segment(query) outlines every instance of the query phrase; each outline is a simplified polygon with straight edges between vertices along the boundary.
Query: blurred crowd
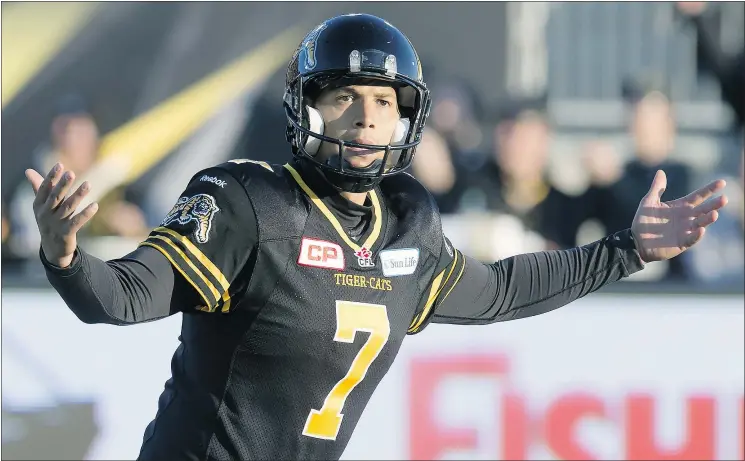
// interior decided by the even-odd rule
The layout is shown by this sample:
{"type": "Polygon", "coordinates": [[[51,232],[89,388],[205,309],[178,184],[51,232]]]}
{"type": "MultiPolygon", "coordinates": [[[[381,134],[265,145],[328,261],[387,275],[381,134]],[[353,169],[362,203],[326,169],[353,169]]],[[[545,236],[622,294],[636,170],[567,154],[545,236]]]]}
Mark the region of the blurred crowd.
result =
{"type": "MultiPolygon", "coordinates": [[[[744,60],[742,51],[732,58],[720,52],[702,20],[703,3],[678,4],[679,13],[688,20],[687,26],[697,28],[699,67],[719,80],[723,101],[730,106],[737,119],[734,138],[739,138],[739,145],[724,150],[722,162],[702,172],[677,157],[679,134],[674,103],[664,79],[632,74],[618,90],[625,104],[627,152],[601,134],[573,145],[577,161],[572,165],[560,164],[568,159],[552,157],[556,137],[561,133],[552,116],[550,94],[526,96],[510,95],[487,107],[469,83],[433,72],[427,76],[434,100],[430,119],[411,171],[434,195],[443,215],[444,230],[456,246],[475,257],[490,261],[520,253],[573,247],[629,227],[641,198],[646,194],[657,169],[667,172],[668,186],[662,200],[679,198],[715,177],[727,177],[729,204],[700,246],[663,266],[641,273],[648,279],[712,284],[716,283],[743,284],[745,214],[742,201],[745,159],[742,145],[744,60]],[[560,175],[573,170],[580,186],[568,187],[560,175]]],[[[29,166],[45,174],[57,160],[83,177],[95,162],[101,134],[85,100],[73,94],[59,99],[55,115],[49,127],[49,139],[29,155],[29,166]]],[[[149,206],[124,186],[107,194],[95,219],[82,231],[83,240],[110,237],[141,240],[158,221],[144,211],[149,206]]],[[[33,193],[28,183],[22,183],[9,197],[3,197],[2,216],[3,262],[21,262],[38,257],[39,238],[32,210],[33,193]]]]}
{"type": "Polygon", "coordinates": [[[551,163],[551,143],[555,134],[545,98],[514,98],[500,103],[493,113],[485,114],[481,120],[473,113],[474,101],[469,99],[469,92],[457,85],[436,93],[431,120],[413,166],[413,173],[434,195],[443,213],[455,215],[446,219],[455,244],[468,249],[484,260],[507,257],[522,252],[567,248],[588,243],[596,238],[628,228],[658,169],[664,170],[669,181],[662,201],[682,197],[714,177],[726,176],[731,203],[703,243],[693,251],[669,262],[663,271],[651,270],[648,276],[656,280],[743,283],[743,234],[745,227],[742,198],[744,151],[729,154],[739,155],[737,174],[718,168],[703,173],[675,158],[677,131],[673,104],[663,88],[632,80],[626,89],[629,152],[619,152],[615,145],[599,136],[576,146],[581,153],[576,167],[587,180],[580,189],[567,190],[555,181],[556,170],[551,163]],[[474,150],[476,146],[484,144],[483,137],[491,148],[474,150]],[[462,232],[466,226],[474,232],[462,232]],[[595,231],[585,231],[590,225],[595,231]]]}

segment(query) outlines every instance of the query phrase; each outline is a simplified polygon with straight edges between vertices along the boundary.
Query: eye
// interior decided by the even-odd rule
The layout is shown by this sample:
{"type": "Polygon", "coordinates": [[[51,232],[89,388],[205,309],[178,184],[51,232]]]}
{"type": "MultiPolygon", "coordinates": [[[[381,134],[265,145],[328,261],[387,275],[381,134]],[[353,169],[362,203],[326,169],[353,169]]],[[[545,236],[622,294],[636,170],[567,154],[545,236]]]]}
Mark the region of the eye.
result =
{"type": "Polygon", "coordinates": [[[354,98],[353,95],[349,94],[342,94],[338,96],[337,95],[336,100],[339,102],[352,102],[354,98]]]}
{"type": "Polygon", "coordinates": [[[378,103],[385,107],[389,107],[393,104],[389,101],[384,99],[380,99],[379,98],[378,103]]]}

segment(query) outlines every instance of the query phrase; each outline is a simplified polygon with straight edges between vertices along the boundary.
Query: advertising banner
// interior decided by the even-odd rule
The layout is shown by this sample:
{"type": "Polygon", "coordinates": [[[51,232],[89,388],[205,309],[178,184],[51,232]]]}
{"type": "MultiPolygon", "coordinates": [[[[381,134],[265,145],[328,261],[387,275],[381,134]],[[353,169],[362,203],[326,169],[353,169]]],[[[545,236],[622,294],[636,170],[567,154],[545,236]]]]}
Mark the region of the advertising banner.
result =
{"type": "MultiPolygon", "coordinates": [[[[430,325],[423,333],[406,339],[397,360],[371,400],[342,459],[624,459],[743,459],[743,388],[745,384],[745,320],[742,296],[627,296],[595,294],[559,310],[538,317],[480,327],[430,325]]],[[[170,375],[170,359],[178,343],[180,317],[129,327],[81,324],[53,292],[4,290],[2,298],[2,459],[135,459],[145,427],[155,415],[158,397],[170,375]]]]}

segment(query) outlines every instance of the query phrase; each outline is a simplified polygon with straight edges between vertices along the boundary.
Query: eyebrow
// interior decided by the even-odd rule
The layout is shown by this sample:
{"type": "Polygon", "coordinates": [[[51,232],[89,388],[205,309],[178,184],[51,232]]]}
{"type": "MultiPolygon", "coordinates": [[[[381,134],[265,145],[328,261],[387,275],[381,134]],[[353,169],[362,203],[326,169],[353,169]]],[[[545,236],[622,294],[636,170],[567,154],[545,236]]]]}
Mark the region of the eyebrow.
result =
{"type": "Polygon", "coordinates": [[[379,92],[374,94],[374,97],[382,99],[392,99],[395,97],[395,93],[385,92],[379,92]]]}
{"type": "MultiPolygon", "coordinates": [[[[373,97],[383,99],[390,99],[394,98],[395,94],[394,92],[377,91],[373,95],[373,97]]],[[[337,92],[347,92],[352,94],[355,96],[360,96],[360,93],[351,87],[346,86],[338,88],[337,92]]]]}

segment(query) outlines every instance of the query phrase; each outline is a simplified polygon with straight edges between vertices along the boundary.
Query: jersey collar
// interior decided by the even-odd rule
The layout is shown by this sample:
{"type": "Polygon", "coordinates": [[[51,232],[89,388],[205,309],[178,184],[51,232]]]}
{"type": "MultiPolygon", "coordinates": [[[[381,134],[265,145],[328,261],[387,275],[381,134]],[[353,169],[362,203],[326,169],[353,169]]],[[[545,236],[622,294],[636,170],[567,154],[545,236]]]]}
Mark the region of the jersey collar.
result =
{"type": "Polygon", "coordinates": [[[346,244],[353,250],[357,252],[364,248],[370,250],[377,241],[380,236],[382,225],[382,214],[380,201],[377,193],[375,189],[368,192],[372,205],[373,214],[372,219],[372,230],[365,241],[360,245],[353,241],[349,236],[337,218],[311,187],[303,178],[299,172],[291,164],[285,164],[284,167],[289,172],[293,178],[315,206],[317,207],[346,244]]]}

